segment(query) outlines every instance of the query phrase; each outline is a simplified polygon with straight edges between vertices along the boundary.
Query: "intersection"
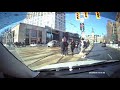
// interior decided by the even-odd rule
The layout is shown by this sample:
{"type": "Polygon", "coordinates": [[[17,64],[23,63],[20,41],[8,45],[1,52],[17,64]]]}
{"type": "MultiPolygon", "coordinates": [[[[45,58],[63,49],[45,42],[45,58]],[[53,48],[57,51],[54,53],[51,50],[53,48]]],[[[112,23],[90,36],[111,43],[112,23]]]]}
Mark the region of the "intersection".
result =
{"type": "Polygon", "coordinates": [[[41,47],[29,47],[15,48],[16,53],[19,54],[19,58],[17,58],[27,66],[33,70],[37,68],[37,67],[41,67],[47,65],[59,63],[69,62],[68,61],[70,62],[71,61],[83,60],[79,58],[81,57],[79,55],[79,57],[74,55],[73,57],[71,54],[70,48],[69,47],[68,55],[66,56],[61,56],[61,52],[60,47],[52,47],[52,48],[44,46],[39,46],[41,47]]]}

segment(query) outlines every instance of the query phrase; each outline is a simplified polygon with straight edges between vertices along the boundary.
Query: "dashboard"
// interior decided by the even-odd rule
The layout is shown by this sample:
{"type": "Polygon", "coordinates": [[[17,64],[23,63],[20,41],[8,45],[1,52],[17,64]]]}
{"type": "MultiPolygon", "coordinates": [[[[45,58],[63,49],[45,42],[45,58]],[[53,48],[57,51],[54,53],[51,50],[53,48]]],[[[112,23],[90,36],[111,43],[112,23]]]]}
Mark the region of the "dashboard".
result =
{"type": "Polygon", "coordinates": [[[40,71],[39,75],[36,77],[34,78],[120,78],[120,62],[116,62],[112,63],[109,63],[101,65],[91,66],[79,68],[77,67],[73,68],[73,70],[71,71],[69,71],[69,68],[67,68],[62,70],[56,71],[57,70],[46,71],[48,70],[44,71],[40,71]]]}

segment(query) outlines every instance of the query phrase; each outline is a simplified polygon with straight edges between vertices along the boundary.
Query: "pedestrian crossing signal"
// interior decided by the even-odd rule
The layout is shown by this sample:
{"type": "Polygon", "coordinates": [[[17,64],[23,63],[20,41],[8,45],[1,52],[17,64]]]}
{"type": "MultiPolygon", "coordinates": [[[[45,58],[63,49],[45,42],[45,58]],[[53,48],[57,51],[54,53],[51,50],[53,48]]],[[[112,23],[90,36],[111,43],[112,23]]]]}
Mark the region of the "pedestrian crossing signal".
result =
{"type": "Polygon", "coordinates": [[[88,12],[84,12],[84,18],[87,19],[88,17],[88,12]]]}
{"type": "Polygon", "coordinates": [[[76,20],[80,20],[80,12],[76,12],[76,20]]]}
{"type": "Polygon", "coordinates": [[[80,29],[82,32],[82,27],[83,27],[81,22],[80,25],[80,29]]]}
{"type": "Polygon", "coordinates": [[[80,23],[80,30],[83,31],[84,31],[85,27],[84,28],[84,23],[80,23]]]}
{"type": "Polygon", "coordinates": [[[100,19],[100,12],[96,12],[96,18],[99,19],[100,19]]]}

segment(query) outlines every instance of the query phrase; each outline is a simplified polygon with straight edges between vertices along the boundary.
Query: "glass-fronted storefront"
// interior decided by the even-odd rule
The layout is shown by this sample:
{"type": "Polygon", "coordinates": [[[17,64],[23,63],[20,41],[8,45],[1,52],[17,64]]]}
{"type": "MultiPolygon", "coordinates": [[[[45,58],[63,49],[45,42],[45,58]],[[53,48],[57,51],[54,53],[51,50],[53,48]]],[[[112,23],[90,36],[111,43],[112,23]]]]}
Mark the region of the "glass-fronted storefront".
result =
{"type": "Polygon", "coordinates": [[[48,32],[47,31],[46,40],[47,43],[53,39],[53,34],[54,33],[48,32]]]}

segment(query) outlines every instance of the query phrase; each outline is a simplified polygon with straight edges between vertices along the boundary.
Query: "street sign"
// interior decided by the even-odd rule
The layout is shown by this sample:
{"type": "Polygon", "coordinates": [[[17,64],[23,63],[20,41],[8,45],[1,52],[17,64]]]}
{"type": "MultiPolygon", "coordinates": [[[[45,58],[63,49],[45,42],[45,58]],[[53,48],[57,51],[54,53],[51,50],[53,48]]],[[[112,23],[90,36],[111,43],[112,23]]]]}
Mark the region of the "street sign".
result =
{"type": "Polygon", "coordinates": [[[80,23],[80,29],[82,32],[83,25],[84,24],[80,23]]]}
{"type": "Polygon", "coordinates": [[[82,32],[82,23],[80,23],[80,29],[82,32]]]}
{"type": "Polygon", "coordinates": [[[76,12],[75,14],[76,20],[80,20],[80,12],[76,12]]]}
{"type": "Polygon", "coordinates": [[[100,16],[100,12],[95,12],[97,20],[98,19],[102,18],[100,16]]]}
{"type": "Polygon", "coordinates": [[[87,19],[88,19],[88,12],[84,12],[84,18],[87,19]]]}

